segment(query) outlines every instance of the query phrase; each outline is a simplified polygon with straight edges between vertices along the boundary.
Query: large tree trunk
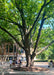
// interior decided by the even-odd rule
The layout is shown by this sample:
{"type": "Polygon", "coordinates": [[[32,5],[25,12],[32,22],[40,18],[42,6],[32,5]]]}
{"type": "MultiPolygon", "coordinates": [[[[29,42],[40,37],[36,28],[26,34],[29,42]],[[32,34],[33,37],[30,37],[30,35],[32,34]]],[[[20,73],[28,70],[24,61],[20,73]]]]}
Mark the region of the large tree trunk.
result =
{"type": "Polygon", "coordinates": [[[25,52],[26,58],[26,67],[30,67],[33,66],[34,59],[32,59],[29,51],[27,51],[25,52]]]}
{"type": "Polygon", "coordinates": [[[30,67],[34,65],[34,59],[31,59],[31,55],[27,53],[29,52],[26,52],[26,53],[26,67],[30,67]]]}
{"type": "Polygon", "coordinates": [[[26,67],[29,67],[30,65],[31,60],[30,53],[30,43],[29,36],[28,38],[26,34],[25,37],[25,44],[24,45],[25,49],[26,61],[27,62],[26,67]]]}
{"type": "Polygon", "coordinates": [[[26,60],[27,64],[26,62],[26,67],[30,67],[31,63],[31,58],[29,53],[27,51],[26,53],[26,60]]]}

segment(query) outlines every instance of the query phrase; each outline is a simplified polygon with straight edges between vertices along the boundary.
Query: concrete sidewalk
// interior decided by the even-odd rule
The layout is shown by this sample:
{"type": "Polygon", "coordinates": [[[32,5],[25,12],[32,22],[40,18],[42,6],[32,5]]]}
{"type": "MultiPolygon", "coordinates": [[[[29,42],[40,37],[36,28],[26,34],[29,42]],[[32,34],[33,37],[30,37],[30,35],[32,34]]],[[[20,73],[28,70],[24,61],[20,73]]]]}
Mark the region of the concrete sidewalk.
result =
{"type": "Polygon", "coordinates": [[[0,75],[54,75],[54,68],[49,68],[49,70],[47,71],[35,72],[27,72],[19,71],[6,73],[0,73],[0,75]]]}
{"type": "MultiPolygon", "coordinates": [[[[29,72],[23,71],[25,72],[21,71],[15,71],[9,70],[8,72],[6,67],[5,72],[4,74],[4,69],[1,71],[3,71],[2,74],[0,70],[0,75],[54,75],[54,68],[49,68],[49,70],[47,71],[33,72],[29,72]]],[[[48,68],[48,63],[40,62],[38,62],[34,64],[37,68],[37,66],[40,67],[48,68]]],[[[0,68],[2,69],[2,65],[0,68]]]]}

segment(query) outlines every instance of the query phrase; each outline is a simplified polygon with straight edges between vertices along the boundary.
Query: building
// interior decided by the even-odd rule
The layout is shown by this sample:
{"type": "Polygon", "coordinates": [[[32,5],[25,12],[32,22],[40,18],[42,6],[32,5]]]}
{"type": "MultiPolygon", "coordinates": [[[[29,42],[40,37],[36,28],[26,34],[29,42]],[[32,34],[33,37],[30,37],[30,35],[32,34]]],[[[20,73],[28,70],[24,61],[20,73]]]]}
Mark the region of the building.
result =
{"type": "Polygon", "coordinates": [[[0,60],[5,60],[5,61],[10,59],[14,59],[12,60],[16,59],[19,60],[17,59],[25,60],[25,54],[24,50],[19,47],[16,43],[12,43],[8,42],[10,43],[4,43],[0,45],[0,60]]]}

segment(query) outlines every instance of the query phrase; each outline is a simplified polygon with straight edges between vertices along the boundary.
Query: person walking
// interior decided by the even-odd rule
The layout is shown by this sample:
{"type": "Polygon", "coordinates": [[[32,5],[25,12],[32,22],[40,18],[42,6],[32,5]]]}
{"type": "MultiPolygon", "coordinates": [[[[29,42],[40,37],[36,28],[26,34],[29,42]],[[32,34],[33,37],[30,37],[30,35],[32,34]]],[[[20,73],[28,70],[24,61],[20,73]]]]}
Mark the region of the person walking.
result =
{"type": "Polygon", "coordinates": [[[9,62],[10,64],[10,69],[13,62],[10,58],[9,62]]]}

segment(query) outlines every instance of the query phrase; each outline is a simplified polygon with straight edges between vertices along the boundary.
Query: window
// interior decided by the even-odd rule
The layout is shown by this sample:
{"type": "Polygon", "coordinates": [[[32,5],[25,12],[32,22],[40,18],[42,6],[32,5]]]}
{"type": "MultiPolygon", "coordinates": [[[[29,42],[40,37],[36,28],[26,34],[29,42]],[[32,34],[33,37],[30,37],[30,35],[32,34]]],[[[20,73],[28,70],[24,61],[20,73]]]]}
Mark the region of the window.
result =
{"type": "Polygon", "coordinates": [[[13,45],[9,45],[9,52],[13,52],[13,45]]]}
{"type": "Polygon", "coordinates": [[[25,50],[21,49],[21,53],[24,53],[24,51],[25,50]]]}
{"type": "Polygon", "coordinates": [[[6,45],[6,52],[8,52],[8,45],[6,45]]]}
{"type": "Polygon", "coordinates": [[[16,52],[16,45],[14,45],[14,52],[16,52]]]}

